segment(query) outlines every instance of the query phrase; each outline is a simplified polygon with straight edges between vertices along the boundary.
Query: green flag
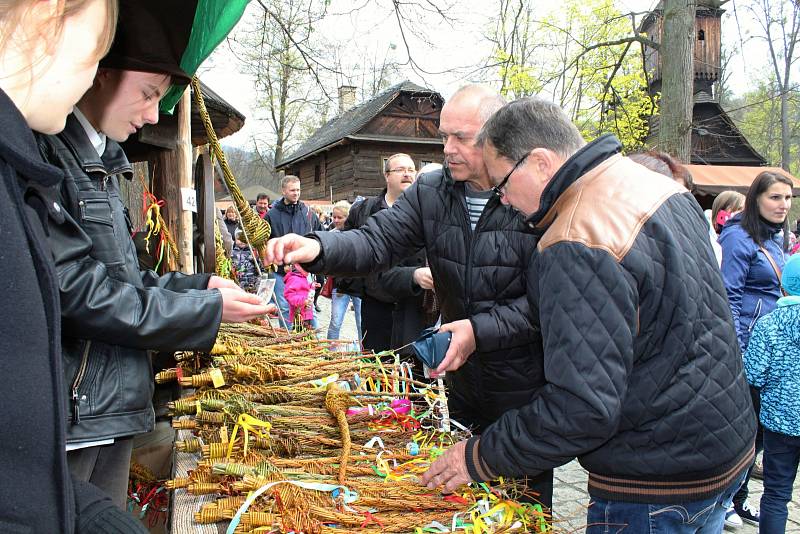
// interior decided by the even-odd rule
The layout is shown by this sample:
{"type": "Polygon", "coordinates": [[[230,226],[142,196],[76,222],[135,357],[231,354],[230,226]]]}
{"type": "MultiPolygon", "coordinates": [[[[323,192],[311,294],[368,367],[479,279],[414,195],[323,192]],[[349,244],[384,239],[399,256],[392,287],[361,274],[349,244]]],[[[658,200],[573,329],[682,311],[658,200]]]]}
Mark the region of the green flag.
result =
{"type": "MultiPolygon", "coordinates": [[[[195,74],[202,63],[231,31],[241,18],[249,0],[198,0],[190,36],[184,53],[180,62],[181,69],[190,76],[195,74]]],[[[171,113],[186,88],[186,85],[172,85],[160,103],[161,112],[171,113]]]]}

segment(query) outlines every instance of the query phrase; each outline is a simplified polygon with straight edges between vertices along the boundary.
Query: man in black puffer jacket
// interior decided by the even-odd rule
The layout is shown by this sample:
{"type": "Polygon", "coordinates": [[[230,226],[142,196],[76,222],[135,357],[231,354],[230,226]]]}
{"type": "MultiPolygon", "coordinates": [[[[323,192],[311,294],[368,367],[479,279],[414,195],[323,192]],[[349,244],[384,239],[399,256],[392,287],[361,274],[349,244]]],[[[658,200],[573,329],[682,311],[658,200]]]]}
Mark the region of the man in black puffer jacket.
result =
{"type": "Polygon", "coordinates": [[[528,278],[528,296],[535,320],[541,323],[547,385],[526,405],[506,413],[483,434],[447,451],[422,478],[430,484],[445,483],[449,490],[468,480],[489,480],[498,475],[514,476],[560,466],[576,457],[589,472],[588,533],[608,532],[609,524],[629,532],[721,533],[724,515],[753,458],[755,421],[723,281],[708,239],[708,227],[699,205],[683,186],[620,155],[621,144],[608,134],[587,145],[558,105],[538,99],[522,99],[506,105],[487,122],[479,138],[496,192],[525,215],[532,231],[540,235],[533,265],[537,276],[528,278]]]}
{"type": "MultiPolygon", "coordinates": [[[[414,341],[429,324],[425,323],[423,308],[423,289],[432,289],[432,277],[426,265],[425,251],[421,250],[409,256],[387,271],[371,274],[363,279],[345,278],[337,281],[337,289],[361,298],[361,328],[364,333],[362,344],[364,349],[378,352],[405,346],[414,341]]],[[[368,198],[352,206],[343,231],[360,228],[372,216],[382,210],[390,208],[403,193],[415,180],[416,172],[413,160],[406,154],[399,153],[388,157],[384,165],[384,175],[387,186],[377,196],[368,198]]],[[[407,347],[400,352],[410,355],[411,349],[407,347]]]]}
{"type": "MultiPolygon", "coordinates": [[[[483,123],[504,101],[493,92],[479,86],[467,86],[457,92],[441,111],[440,125],[447,168],[422,175],[409,187],[393,206],[372,216],[361,229],[339,233],[318,233],[309,235],[312,239],[290,236],[268,243],[268,261],[308,262],[307,270],[343,276],[361,275],[387,269],[424,247],[427,255],[442,313],[443,329],[454,333],[451,346],[438,372],[458,368],[446,374],[450,417],[481,432],[509,410],[526,405],[538,392],[544,381],[541,352],[541,338],[531,324],[526,293],[526,271],[535,248],[536,238],[530,234],[516,212],[503,204],[490,190],[482,155],[475,145],[475,137],[483,123]]],[[[548,471],[529,483],[529,487],[540,493],[540,500],[549,507],[552,497],[552,472],[548,471]]]]}

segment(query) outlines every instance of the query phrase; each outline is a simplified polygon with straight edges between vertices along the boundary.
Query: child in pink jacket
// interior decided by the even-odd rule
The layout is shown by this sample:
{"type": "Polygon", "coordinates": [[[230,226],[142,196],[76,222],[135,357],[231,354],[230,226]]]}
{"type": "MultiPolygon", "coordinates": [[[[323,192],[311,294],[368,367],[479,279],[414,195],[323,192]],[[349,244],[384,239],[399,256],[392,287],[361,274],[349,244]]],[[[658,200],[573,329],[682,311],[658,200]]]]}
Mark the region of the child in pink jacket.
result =
{"type": "Polygon", "coordinates": [[[290,316],[294,325],[301,321],[304,328],[311,329],[311,323],[313,319],[313,310],[308,303],[309,296],[317,284],[308,281],[308,273],[304,271],[300,266],[294,265],[291,271],[287,269],[284,279],[284,296],[288,303],[290,308],[290,316]]]}

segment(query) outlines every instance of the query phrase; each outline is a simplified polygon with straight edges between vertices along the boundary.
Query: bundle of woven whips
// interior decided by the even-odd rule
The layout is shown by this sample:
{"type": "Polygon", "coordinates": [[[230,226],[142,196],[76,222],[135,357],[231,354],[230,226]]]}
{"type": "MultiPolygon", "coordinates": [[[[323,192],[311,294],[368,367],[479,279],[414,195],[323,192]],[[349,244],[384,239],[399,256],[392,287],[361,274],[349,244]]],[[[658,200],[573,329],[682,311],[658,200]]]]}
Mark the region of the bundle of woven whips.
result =
{"type": "Polygon", "coordinates": [[[179,353],[176,368],[160,373],[159,381],[175,380],[195,389],[170,406],[175,417],[172,424],[187,436],[175,443],[179,453],[194,455],[198,464],[187,476],[167,482],[170,489],[196,495],[218,495],[218,500],[203,505],[193,516],[197,523],[229,522],[227,533],[270,532],[341,533],[346,532],[553,532],[547,511],[531,499],[521,502],[513,484],[501,481],[491,484],[470,484],[449,495],[419,485],[419,477],[446,448],[466,436],[443,430],[447,415],[440,391],[433,385],[413,380],[409,365],[389,354],[335,353],[330,343],[299,335],[277,334],[260,326],[223,326],[212,354],[179,353]]]}
{"type": "Polygon", "coordinates": [[[271,229],[269,223],[258,216],[251,208],[241,191],[229,166],[225,155],[220,145],[209,115],[207,111],[198,80],[195,76],[192,80],[193,95],[206,131],[212,154],[218,161],[223,172],[223,180],[239,213],[242,228],[251,245],[261,251],[271,235],[271,229]]]}

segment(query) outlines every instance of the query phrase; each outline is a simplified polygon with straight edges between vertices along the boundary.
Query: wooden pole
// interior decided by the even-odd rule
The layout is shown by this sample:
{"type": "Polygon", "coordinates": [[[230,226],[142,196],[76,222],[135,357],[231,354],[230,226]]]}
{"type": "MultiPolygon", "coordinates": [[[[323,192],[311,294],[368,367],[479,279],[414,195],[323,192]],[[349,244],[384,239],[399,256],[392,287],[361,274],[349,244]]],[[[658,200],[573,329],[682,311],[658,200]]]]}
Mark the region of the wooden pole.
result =
{"type": "MultiPolygon", "coordinates": [[[[198,164],[198,170],[201,169],[202,179],[199,183],[200,194],[201,198],[200,200],[199,225],[203,232],[203,264],[204,272],[209,273],[214,273],[216,265],[215,258],[215,236],[214,227],[216,216],[216,209],[214,201],[214,170],[208,148],[208,144],[200,151],[200,158],[202,162],[202,167],[198,164]]],[[[232,240],[236,236],[231,236],[232,240]]]]}
{"type": "MultiPolygon", "coordinates": [[[[192,155],[191,130],[191,100],[190,91],[186,88],[176,111],[178,119],[178,137],[176,151],[176,181],[182,190],[194,190],[192,175],[193,160],[192,155]]],[[[193,228],[192,211],[183,209],[182,203],[177,206],[180,212],[176,239],[180,255],[179,267],[182,272],[190,274],[194,273],[193,250],[193,228]]]]}

